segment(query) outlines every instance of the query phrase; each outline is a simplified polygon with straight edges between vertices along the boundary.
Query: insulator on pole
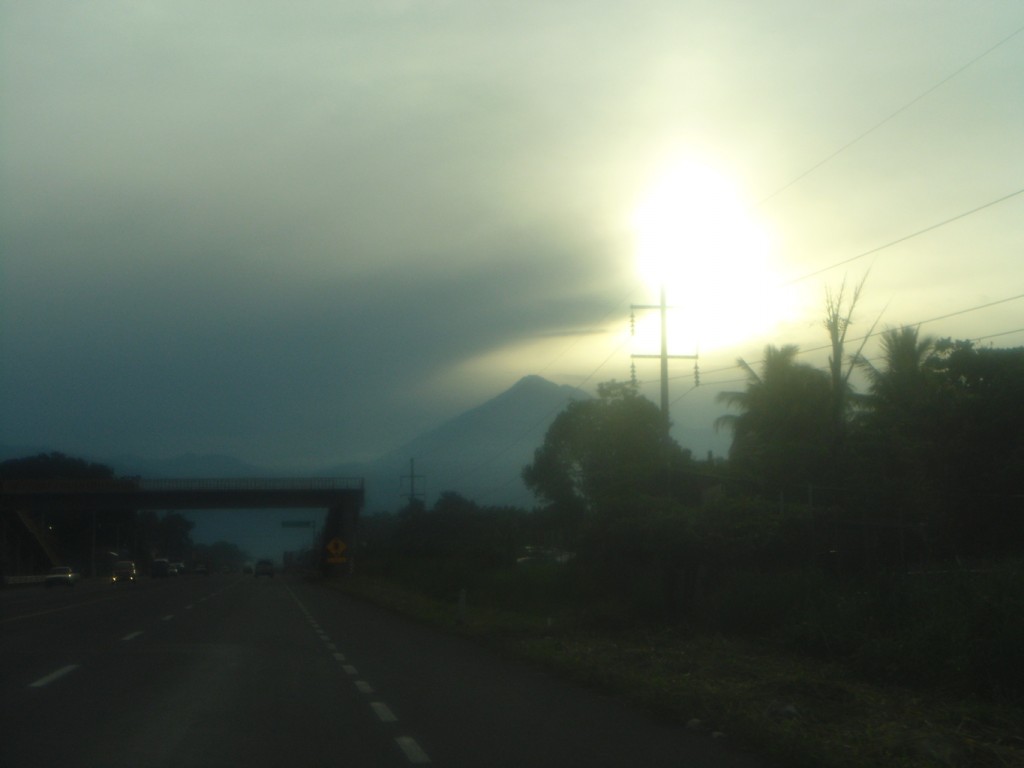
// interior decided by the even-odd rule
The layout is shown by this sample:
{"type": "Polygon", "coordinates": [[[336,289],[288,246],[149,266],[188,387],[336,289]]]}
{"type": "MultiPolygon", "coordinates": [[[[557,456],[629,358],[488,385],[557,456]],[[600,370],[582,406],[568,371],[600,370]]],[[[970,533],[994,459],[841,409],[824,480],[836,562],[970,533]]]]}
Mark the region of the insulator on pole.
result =
{"type": "Polygon", "coordinates": [[[699,362],[695,361],[694,366],[694,382],[696,387],[700,387],[700,375],[699,362]]]}

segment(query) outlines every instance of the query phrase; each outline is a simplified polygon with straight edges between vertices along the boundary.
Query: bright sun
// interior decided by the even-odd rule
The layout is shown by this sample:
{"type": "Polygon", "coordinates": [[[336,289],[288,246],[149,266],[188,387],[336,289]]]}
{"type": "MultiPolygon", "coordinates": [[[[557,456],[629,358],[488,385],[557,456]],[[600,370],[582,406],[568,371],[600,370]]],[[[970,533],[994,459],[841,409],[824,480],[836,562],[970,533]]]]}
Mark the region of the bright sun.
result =
{"type": "Polygon", "coordinates": [[[781,317],[779,292],[773,289],[779,281],[769,268],[770,244],[767,232],[754,216],[733,181],[709,165],[687,157],[672,164],[656,179],[634,212],[633,223],[638,271],[655,298],[664,285],[671,310],[671,353],[687,354],[699,347],[703,352],[733,344],[769,330],[781,317]]]}

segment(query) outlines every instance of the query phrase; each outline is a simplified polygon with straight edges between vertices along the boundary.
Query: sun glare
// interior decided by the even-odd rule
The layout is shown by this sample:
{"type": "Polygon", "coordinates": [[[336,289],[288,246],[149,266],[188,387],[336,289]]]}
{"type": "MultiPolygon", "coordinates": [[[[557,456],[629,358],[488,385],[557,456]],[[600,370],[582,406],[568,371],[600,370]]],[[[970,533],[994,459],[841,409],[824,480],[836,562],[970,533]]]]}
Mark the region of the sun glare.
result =
{"type": "Polygon", "coordinates": [[[770,268],[770,241],[766,230],[748,206],[736,185],[725,175],[705,163],[689,158],[672,163],[653,183],[635,211],[632,219],[638,272],[655,300],[664,285],[671,309],[670,322],[675,332],[671,352],[685,354],[693,351],[682,346],[707,350],[733,344],[765,332],[782,318],[780,291],[772,289],[779,281],[770,268]]]}

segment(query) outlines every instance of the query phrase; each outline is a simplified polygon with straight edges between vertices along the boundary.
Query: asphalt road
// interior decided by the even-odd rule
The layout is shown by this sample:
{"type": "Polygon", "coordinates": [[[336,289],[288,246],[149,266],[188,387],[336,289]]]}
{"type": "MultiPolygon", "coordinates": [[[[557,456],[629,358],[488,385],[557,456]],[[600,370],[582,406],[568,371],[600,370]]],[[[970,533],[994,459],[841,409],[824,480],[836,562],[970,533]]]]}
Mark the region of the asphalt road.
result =
{"type": "Polygon", "coordinates": [[[26,588],[0,592],[0,767],[169,768],[215,767],[290,768],[433,765],[472,768],[550,766],[635,766],[685,768],[753,768],[761,763],[707,736],[653,720],[612,698],[563,682],[527,665],[500,658],[466,640],[444,634],[344,596],[333,589],[280,575],[271,579],[248,576],[185,576],[121,586],[86,580],[73,589],[26,588]]]}

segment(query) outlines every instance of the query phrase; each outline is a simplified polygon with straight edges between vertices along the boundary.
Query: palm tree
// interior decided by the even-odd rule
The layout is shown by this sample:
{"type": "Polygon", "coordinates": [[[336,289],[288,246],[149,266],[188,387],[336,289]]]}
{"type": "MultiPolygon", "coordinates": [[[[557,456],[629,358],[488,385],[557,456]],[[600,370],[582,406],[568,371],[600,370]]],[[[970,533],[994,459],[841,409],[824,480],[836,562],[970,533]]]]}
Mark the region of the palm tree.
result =
{"type": "Polygon", "coordinates": [[[864,400],[868,407],[864,414],[861,457],[872,479],[872,485],[885,501],[890,513],[905,523],[933,519],[936,510],[944,506],[942,486],[932,475],[932,469],[941,453],[943,415],[944,409],[937,398],[939,391],[937,380],[929,370],[928,361],[935,351],[936,341],[930,336],[921,337],[916,325],[888,329],[881,334],[882,357],[880,367],[858,354],[856,364],[868,377],[869,393],[864,400]]]}
{"type": "Polygon", "coordinates": [[[800,349],[794,345],[777,346],[767,345],[760,374],[743,359],[737,361],[747,374],[746,391],[720,392],[716,399],[729,407],[740,410],[740,414],[727,414],[716,419],[715,428],[731,428],[734,437],[729,455],[738,471],[761,484],[775,488],[807,483],[819,478],[827,460],[832,400],[830,381],[827,374],[808,365],[795,362],[800,349]]]}
{"type": "Polygon", "coordinates": [[[880,369],[861,355],[856,356],[857,365],[866,373],[870,384],[871,402],[876,412],[885,411],[892,415],[904,413],[920,403],[928,385],[927,361],[935,349],[935,339],[929,336],[921,337],[917,326],[904,326],[900,328],[891,328],[884,331],[881,338],[883,367],[880,369]]]}

